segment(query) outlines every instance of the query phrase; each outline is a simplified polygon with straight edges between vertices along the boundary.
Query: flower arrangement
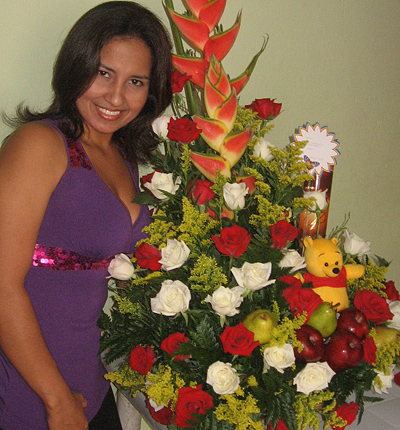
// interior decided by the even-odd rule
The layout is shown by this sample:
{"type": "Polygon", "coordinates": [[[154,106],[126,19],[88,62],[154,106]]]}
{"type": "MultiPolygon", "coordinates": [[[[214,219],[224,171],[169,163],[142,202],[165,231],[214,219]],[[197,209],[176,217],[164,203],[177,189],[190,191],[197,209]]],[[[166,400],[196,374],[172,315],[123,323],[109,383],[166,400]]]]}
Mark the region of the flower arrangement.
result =
{"type": "Polygon", "coordinates": [[[265,46],[255,55],[247,69],[237,79],[229,79],[221,63],[236,38],[240,25],[241,14],[227,32],[218,24],[227,0],[185,0],[185,14],[176,13],[171,0],[164,3],[172,25],[176,48],[172,80],[174,92],[173,116],[159,118],[153,125],[161,143],[153,159],[154,171],[142,178],[142,190],[135,201],[154,207],[152,224],[146,228],[147,238],[140,242],[134,256],[117,255],[110,265],[110,288],[114,293],[110,316],[104,313],[98,322],[102,332],[101,344],[107,362],[120,361],[118,369],[105,377],[135,396],[139,392],[145,393],[147,406],[154,419],[170,428],[215,429],[294,429],[318,428],[321,421],[335,429],[343,428],[362,417],[365,402],[378,400],[367,392],[385,393],[391,385],[400,350],[400,297],[393,283],[385,280],[387,261],[371,254],[369,243],[346,230],[346,221],[331,232],[347,265],[364,266],[363,276],[347,281],[349,308],[339,313],[313,290],[311,282],[302,282],[305,265],[298,225],[303,210],[325,210],[325,193],[304,194],[304,183],[313,179],[302,154],[306,142],[292,142],[281,150],[270,144],[265,137],[272,126],[271,122],[280,112],[282,105],[268,98],[254,100],[249,106],[239,106],[237,95],[246,84],[265,46]],[[339,355],[335,342],[350,344],[352,360],[339,355]],[[184,51],[182,37],[192,47],[184,51]]]}

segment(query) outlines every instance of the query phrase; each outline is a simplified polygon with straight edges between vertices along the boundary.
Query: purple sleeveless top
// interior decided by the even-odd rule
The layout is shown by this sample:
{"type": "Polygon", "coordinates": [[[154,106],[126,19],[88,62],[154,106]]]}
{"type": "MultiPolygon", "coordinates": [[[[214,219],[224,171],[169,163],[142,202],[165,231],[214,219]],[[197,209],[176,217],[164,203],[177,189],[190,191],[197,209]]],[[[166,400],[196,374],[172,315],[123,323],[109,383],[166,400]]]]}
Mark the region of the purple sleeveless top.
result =
{"type": "MultiPolygon", "coordinates": [[[[85,411],[88,421],[95,416],[110,385],[104,378],[105,370],[98,355],[99,349],[100,331],[96,324],[107,297],[107,266],[115,254],[134,252],[136,242],[144,237],[141,229],[150,222],[148,207],[142,206],[137,221],[132,225],[129,211],[98,176],[79,141],[68,139],[63,135],[69,162],[66,170],[51,197],[39,232],[31,269],[26,278],[25,287],[31,299],[47,345],[70,389],[82,393],[89,403],[85,411]]],[[[46,430],[47,426],[44,407],[40,399],[27,385],[0,351],[0,428],[10,430],[46,430]]],[[[139,192],[137,177],[129,166],[135,186],[139,192]]]]}

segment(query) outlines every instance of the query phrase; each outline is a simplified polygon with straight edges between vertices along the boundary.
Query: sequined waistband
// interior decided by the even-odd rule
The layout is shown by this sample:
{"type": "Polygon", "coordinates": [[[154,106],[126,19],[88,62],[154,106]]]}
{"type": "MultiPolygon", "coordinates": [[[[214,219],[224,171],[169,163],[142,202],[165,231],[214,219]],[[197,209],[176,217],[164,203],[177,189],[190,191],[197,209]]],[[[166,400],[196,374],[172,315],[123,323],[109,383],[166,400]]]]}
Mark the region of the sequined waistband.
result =
{"type": "Polygon", "coordinates": [[[52,270],[99,270],[107,268],[113,257],[109,257],[101,260],[97,260],[92,258],[81,255],[72,251],[67,251],[58,247],[48,247],[40,244],[36,244],[33,256],[33,266],[38,267],[45,267],[52,270]]]}

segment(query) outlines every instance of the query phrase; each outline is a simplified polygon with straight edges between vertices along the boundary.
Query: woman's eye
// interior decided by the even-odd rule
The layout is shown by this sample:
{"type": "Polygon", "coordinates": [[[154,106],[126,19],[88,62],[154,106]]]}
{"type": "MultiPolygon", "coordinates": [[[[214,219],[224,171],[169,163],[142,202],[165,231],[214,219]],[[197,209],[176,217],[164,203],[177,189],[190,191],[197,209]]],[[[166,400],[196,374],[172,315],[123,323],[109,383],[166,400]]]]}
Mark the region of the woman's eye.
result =
{"type": "Polygon", "coordinates": [[[132,79],[131,82],[131,84],[135,86],[139,86],[143,85],[143,82],[137,79],[132,79]]]}
{"type": "Polygon", "coordinates": [[[108,72],[103,70],[99,70],[98,73],[98,75],[105,77],[108,77],[109,76],[108,72]]]}

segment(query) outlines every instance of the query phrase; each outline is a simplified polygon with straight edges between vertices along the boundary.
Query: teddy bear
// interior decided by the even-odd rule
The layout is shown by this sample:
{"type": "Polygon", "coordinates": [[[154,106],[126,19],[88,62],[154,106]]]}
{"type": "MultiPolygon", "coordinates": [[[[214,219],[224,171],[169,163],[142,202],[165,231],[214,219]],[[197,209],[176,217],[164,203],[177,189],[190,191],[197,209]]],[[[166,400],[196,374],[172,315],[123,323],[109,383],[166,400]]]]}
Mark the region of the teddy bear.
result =
{"type": "Polygon", "coordinates": [[[312,239],[311,237],[305,237],[303,243],[305,250],[304,254],[307,273],[303,274],[298,273],[294,275],[304,283],[309,282],[313,283],[313,290],[321,297],[323,301],[331,303],[340,311],[349,307],[349,301],[347,291],[347,279],[356,279],[362,277],[365,272],[365,266],[358,264],[349,264],[343,265],[343,259],[342,254],[337,244],[338,238],[327,239],[323,238],[312,239]]]}

